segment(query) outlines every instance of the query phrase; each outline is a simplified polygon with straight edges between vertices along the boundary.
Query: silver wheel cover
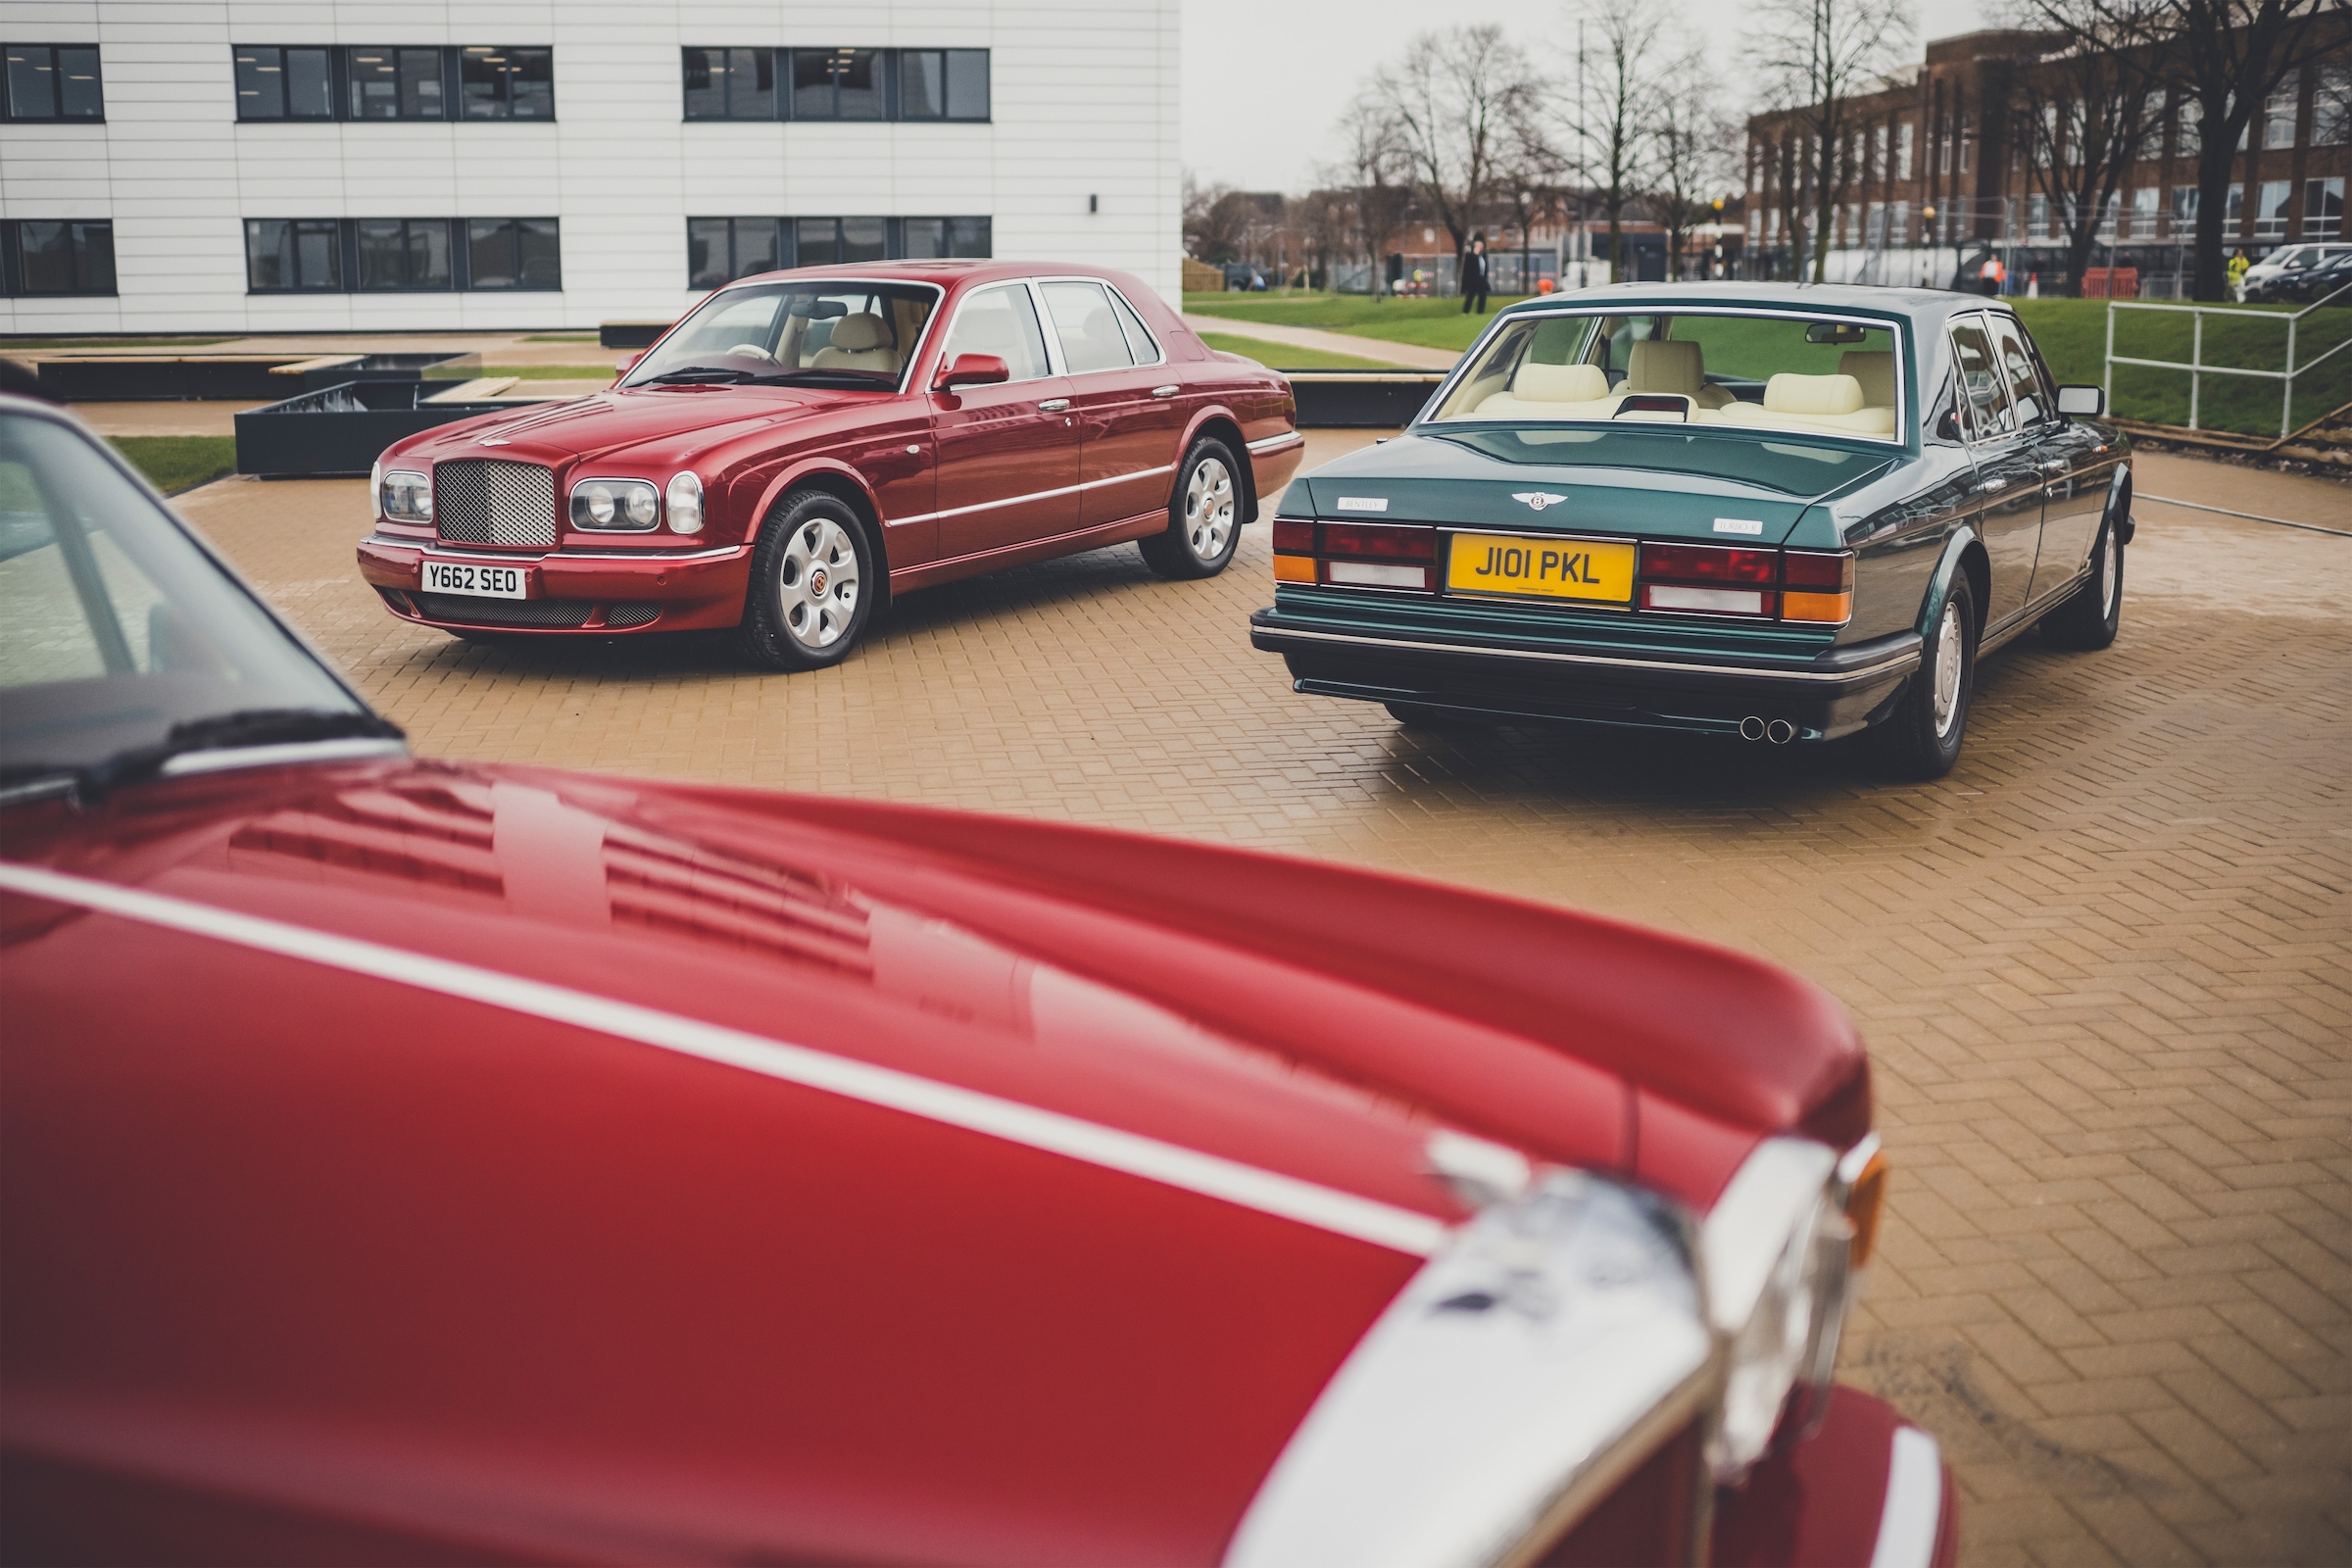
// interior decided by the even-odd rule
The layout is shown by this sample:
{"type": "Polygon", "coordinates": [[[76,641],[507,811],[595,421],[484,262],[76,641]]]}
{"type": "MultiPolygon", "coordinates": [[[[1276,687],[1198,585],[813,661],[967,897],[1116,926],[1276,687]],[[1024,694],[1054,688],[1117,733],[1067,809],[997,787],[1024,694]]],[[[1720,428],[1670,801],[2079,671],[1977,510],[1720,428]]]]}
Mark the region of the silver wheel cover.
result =
{"type": "Polygon", "coordinates": [[[779,603],[785,629],[797,644],[810,651],[828,650],[846,634],[853,620],[860,585],[861,566],[854,534],[834,518],[818,516],[799,525],[786,543],[779,568],[779,603]]]}
{"type": "Polygon", "coordinates": [[[1231,473],[1224,463],[1214,456],[1203,458],[1193,469],[1184,492],[1184,529],[1188,547],[1195,558],[1204,563],[1215,561],[1222,555],[1233,532],[1235,510],[1235,487],[1231,473]]]}
{"type": "Polygon", "coordinates": [[[2102,587],[2101,602],[2103,618],[2113,617],[2120,593],[2120,559],[2121,543],[2111,523],[2105,531],[2105,546],[2101,560],[2102,587]]]}
{"type": "Polygon", "coordinates": [[[1946,601],[1938,626],[1933,679],[1934,717],[1936,736],[1939,740],[1948,738],[1958,715],[1963,664],[1962,627],[1956,602],[1946,601]]]}

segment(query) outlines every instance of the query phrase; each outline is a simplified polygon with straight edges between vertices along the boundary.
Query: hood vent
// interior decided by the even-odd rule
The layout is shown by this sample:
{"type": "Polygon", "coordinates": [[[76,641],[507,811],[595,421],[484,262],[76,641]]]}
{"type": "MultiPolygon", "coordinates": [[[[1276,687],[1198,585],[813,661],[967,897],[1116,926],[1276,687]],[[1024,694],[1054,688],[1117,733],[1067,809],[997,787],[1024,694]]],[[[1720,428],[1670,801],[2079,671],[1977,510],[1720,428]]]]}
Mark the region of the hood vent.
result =
{"type": "Polygon", "coordinates": [[[434,512],[441,539],[454,543],[552,549],[558,543],[553,470],[542,465],[491,459],[458,459],[434,465],[434,512]]]}

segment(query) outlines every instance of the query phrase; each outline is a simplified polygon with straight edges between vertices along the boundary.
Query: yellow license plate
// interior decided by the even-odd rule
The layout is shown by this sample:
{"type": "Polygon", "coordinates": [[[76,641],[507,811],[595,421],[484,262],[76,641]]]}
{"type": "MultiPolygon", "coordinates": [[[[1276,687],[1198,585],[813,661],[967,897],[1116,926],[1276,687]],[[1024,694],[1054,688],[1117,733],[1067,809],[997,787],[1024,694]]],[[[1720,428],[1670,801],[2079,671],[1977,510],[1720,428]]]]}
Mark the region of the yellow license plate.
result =
{"type": "Polygon", "coordinates": [[[1514,536],[1457,533],[1451,538],[1446,584],[1448,591],[1625,603],[1632,601],[1637,549],[1632,543],[1568,539],[1536,539],[1514,536]]]}

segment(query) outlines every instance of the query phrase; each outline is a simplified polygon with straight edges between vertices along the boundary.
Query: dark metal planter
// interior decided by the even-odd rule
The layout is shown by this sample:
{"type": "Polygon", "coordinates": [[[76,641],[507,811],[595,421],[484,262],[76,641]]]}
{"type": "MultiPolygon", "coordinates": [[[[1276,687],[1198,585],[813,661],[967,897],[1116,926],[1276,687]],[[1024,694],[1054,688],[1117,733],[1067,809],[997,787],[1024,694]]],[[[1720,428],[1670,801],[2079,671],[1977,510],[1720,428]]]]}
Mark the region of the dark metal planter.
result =
{"type": "Polygon", "coordinates": [[[37,362],[43,395],[66,402],[229,400],[251,401],[278,397],[287,390],[287,378],[270,374],[274,368],[317,357],[307,354],[233,356],[163,355],[158,354],[73,358],[37,362]]]}
{"type": "Polygon", "coordinates": [[[347,382],[234,415],[238,472],[274,477],[366,475],[384,448],[412,433],[483,414],[513,410],[514,403],[423,403],[434,384],[411,380],[347,382]]]}
{"type": "Polygon", "coordinates": [[[1443,371],[1280,370],[1292,385],[1296,402],[1296,423],[1299,427],[1396,428],[1415,416],[1446,374],[1443,371]]]}
{"type": "Polygon", "coordinates": [[[601,348],[625,350],[650,348],[674,322],[636,320],[632,321],[607,321],[600,324],[599,340],[601,348]]]}
{"type": "MultiPolygon", "coordinates": [[[[300,371],[303,392],[318,391],[356,381],[414,382],[423,378],[428,370],[458,361],[473,361],[478,368],[479,355],[439,353],[378,353],[349,358],[338,363],[304,366],[300,371]]],[[[446,386],[451,376],[446,369],[434,378],[446,386]]]]}

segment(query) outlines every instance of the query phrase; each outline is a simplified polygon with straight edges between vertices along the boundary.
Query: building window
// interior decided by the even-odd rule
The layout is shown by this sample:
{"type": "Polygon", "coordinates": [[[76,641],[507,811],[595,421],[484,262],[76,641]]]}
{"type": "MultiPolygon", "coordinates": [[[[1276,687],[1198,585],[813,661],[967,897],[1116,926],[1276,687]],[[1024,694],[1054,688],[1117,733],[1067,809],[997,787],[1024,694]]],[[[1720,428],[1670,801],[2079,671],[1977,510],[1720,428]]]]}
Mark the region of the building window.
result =
{"type": "Polygon", "coordinates": [[[2132,237],[2143,240],[2156,237],[2159,201],[2159,189],[2153,186],[2142,186],[2132,190],[2131,211],[2131,233],[2132,237]]]}
{"type": "Polygon", "coordinates": [[[1914,123],[1905,120],[1898,125],[1896,135],[1896,162],[1895,176],[1898,180],[1907,181],[1913,178],[1914,123]]]}
{"type": "Polygon", "coordinates": [[[359,290],[366,291],[428,291],[453,289],[456,285],[449,220],[357,220],[355,225],[359,290]]]}
{"type": "Polygon", "coordinates": [[[118,292],[111,220],[16,220],[0,226],[0,277],[10,294],[41,296],[113,296],[118,292]]]}
{"type": "Polygon", "coordinates": [[[2263,147],[2268,148],[2289,148],[2295,144],[2299,106],[2299,80],[2290,75],[2290,81],[2270,95],[2265,104],[2263,119],[2263,147]]]}
{"type": "Polygon", "coordinates": [[[771,120],[776,117],[775,51],[768,49],[683,49],[686,120],[771,120]]]}
{"type": "Polygon", "coordinates": [[[558,222],[554,219],[246,220],[249,291],[256,293],[485,290],[554,290],[562,288],[558,222]]]}
{"type": "Polygon", "coordinates": [[[5,93],[7,118],[14,121],[66,122],[98,122],[104,120],[99,49],[94,45],[6,44],[5,93]]]}
{"type": "Polygon", "coordinates": [[[881,218],[804,218],[794,220],[796,265],[801,267],[866,263],[888,259],[888,220],[881,218]]]}
{"type": "Polygon", "coordinates": [[[380,46],[354,46],[347,51],[350,120],[446,120],[442,51],[436,48],[396,48],[380,46]]]}
{"type": "Polygon", "coordinates": [[[2282,238],[2286,235],[2292,203],[2292,184],[2288,181],[2265,181],[2261,186],[2254,226],[2252,231],[2254,238],[2282,238]]]}
{"type": "Polygon", "coordinates": [[[466,220],[469,288],[554,291],[562,288],[558,220],[549,219],[470,219],[466,220]]]}
{"type": "Polygon", "coordinates": [[[2183,99],[2179,106],[2175,156],[2180,157],[2193,157],[2201,151],[2201,126],[2204,107],[2199,100],[2183,99]]]}
{"type": "Polygon", "coordinates": [[[909,218],[903,220],[905,237],[904,256],[908,259],[989,259],[992,255],[992,220],[988,217],[928,219],[909,218]]]}
{"type": "Polygon", "coordinates": [[[2193,230],[2199,209],[2200,187],[2195,185],[2179,185],[2172,188],[2171,220],[2175,235],[2183,235],[2193,230]]]}
{"type": "Polygon", "coordinates": [[[340,291],[343,287],[341,224],[331,220],[247,220],[245,225],[250,293],[340,291]]]}
{"type": "Polygon", "coordinates": [[[2317,74],[2314,91],[2312,143],[2316,146],[2340,145],[2352,138],[2352,66],[2332,65],[2321,69],[2317,74]]]}
{"type": "Polygon", "coordinates": [[[468,46],[458,49],[460,118],[467,120],[551,120],[553,116],[552,49],[494,46],[468,46]]]}
{"type": "Polygon", "coordinates": [[[2047,194],[2030,195],[2027,201],[2027,231],[2030,238],[2036,239],[2046,238],[2049,233],[2051,205],[2047,194]]]}
{"type": "Polygon", "coordinates": [[[698,47],[681,50],[684,119],[691,121],[926,121],[986,122],[991,116],[990,53],[986,50],[859,49],[856,48],[792,49],[698,47]]]}
{"type": "Polygon", "coordinates": [[[336,95],[332,78],[332,51],[322,47],[239,46],[233,50],[237,119],[247,121],[332,120],[335,116],[336,95]]]}
{"type": "Polygon", "coordinates": [[[2234,185],[2229,188],[2226,205],[2224,232],[2226,236],[2237,237],[2241,232],[2244,221],[2244,202],[2245,192],[2243,187],[2234,185]]]}
{"type": "Polygon", "coordinates": [[[689,287],[701,289],[719,287],[732,280],[778,269],[779,229],[783,220],[774,218],[688,219],[689,263],[689,287]]]}
{"type": "Polygon", "coordinates": [[[2342,234],[2343,202],[2346,182],[2343,176],[2310,179],[2306,181],[2302,235],[2303,239],[2337,238],[2342,234]]]}
{"type": "Polygon", "coordinates": [[[913,120],[987,121],[990,117],[989,52],[982,50],[905,50],[899,52],[900,118],[913,120]]]}

